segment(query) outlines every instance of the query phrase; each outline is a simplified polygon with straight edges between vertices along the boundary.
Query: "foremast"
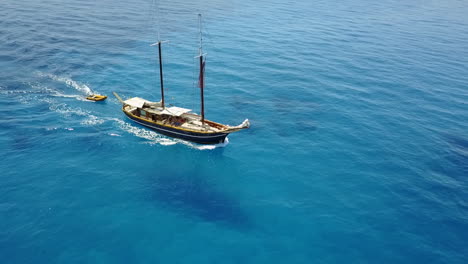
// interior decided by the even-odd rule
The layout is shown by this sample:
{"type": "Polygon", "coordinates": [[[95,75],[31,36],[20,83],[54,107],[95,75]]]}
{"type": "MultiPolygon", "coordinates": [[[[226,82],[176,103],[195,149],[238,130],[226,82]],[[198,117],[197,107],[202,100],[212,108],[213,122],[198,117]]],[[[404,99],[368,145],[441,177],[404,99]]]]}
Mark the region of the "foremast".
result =
{"type": "Polygon", "coordinates": [[[159,38],[159,33],[158,36],[158,42],[155,43],[150,46],[154,46],[156,45],[158,46],[159,64],[160,79],[161,97],[161,107],[164,108],[165,108],[164,94],[164,90],[163,71],[162,56],[162,52],[161,48],[162,44],[163,43],[167,41],[161,41],[159,38]]]}
{"type": "Polygon", "coordinates": [[[205,63],[204,56],[202,47],[203,43],[202,32],[202,15],[198,13],[199,25],[199,39],[200,37],[199,55],[196,57],[199,57],[199,69],[200,67],[199,76],[200,97],[201,101],[201,121],[203,125],[205,121],[204,108],[204,79],[205,63]]]}

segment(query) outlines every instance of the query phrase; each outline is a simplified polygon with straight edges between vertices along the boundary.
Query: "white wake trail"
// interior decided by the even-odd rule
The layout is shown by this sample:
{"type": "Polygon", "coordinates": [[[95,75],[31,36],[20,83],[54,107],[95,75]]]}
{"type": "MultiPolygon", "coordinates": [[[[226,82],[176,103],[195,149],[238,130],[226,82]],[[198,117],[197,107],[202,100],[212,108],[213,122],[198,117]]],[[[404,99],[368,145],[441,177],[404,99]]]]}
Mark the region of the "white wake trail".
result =
{"type": "Polygon", "coordinates": [[[80,83],[68,77],[62,76],[58,76],[53,74],[47,73],[38,73],[39,76],[43,77],[47,77],[55,81],[59,82],[64,83],[68,86],[73,88],[83,93],[87,94],[91,94],[93,93],[90,87],[89,87],[85,84],[80,83]]]}

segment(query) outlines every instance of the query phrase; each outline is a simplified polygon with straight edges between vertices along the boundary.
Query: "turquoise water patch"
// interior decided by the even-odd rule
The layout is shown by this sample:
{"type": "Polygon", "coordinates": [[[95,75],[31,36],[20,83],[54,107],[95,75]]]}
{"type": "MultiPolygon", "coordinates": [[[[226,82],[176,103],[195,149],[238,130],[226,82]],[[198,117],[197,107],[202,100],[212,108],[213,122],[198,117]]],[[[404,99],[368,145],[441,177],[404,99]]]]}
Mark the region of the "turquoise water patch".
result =
{"type": "Polygon", "coordinates": [[[372,3],[360,0],[335,2],[319,1],[148,1],[20,1],[4,0],[0,9],[0,195],[0,258],[6,263],[426,263],[467,263],[466,242],[468,235],[467,165],[468,161],[468,4],[462,1],[425,2],[388,0],[372,3]],[[248,117],[252,125],[248,130],[231,134],[225,144],[202,146],[158,134],[127,119],[112,91],[126,98],[137,96],[156,101],[160,99],[157,50],[149,45],[157,41],[158,28],[162,39],[171,41],[163,45],[166,102],[200,112],[197,73],[198,34],[197,13],[204,15],[204,49],[207,53],[205,103],[207,119],[236,126],[248,117]],[[105,102],[91,102],[84,99],[91,91],[109,96],[105,102]]]}

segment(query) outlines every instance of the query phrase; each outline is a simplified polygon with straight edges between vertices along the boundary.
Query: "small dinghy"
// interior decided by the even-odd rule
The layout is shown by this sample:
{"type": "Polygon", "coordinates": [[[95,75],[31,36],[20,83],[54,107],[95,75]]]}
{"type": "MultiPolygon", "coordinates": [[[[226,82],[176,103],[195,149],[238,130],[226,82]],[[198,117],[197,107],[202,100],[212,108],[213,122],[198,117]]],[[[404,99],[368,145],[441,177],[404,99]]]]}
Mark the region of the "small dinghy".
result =
{"type": "Polygon", "coordinates": [[[95,94],[91,95],[90,95],[86,97],[87,100],[96,101],[102,101],[108,98],[107,97],[107,96],[95,94]]]}

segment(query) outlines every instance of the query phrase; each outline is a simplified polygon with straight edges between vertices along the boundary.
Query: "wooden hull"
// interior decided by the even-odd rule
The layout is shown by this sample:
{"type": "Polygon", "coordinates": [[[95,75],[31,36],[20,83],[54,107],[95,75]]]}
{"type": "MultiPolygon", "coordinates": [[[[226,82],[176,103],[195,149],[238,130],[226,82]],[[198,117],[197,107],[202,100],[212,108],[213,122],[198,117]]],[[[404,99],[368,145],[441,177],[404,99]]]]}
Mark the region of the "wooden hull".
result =
{"type": "Polygon", "coordinates": [[[213,144],[224,143],[225,139],[229,133],[214,133],[208,132],[204,133],[200,132],[194,132],[176,128],[171,126],[167,126],[161,125],[156,123],[136,116],[130,113],[123,111],[128,117],[137,123],[147,127],[157,132],[168,136],[198,143],[203,144],[213,144]]]}

